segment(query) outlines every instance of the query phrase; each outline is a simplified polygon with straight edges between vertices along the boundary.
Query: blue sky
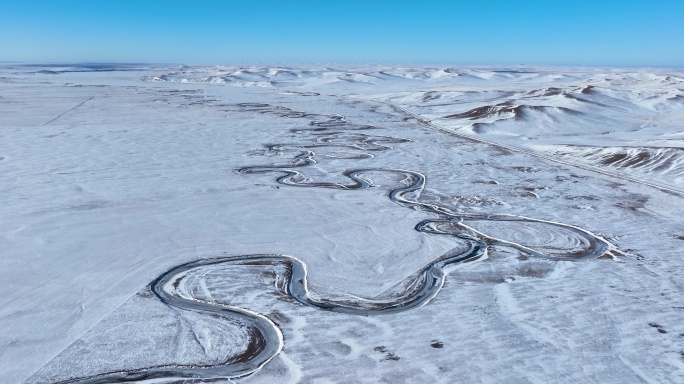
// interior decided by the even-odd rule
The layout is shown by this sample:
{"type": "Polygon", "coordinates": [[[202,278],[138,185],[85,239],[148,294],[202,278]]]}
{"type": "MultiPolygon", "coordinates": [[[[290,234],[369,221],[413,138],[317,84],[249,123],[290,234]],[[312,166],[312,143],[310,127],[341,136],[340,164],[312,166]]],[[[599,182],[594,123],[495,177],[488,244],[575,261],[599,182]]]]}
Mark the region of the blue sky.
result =
{"type": "Polygon", "coordinates": [[[284,62],[289,63],[389,63],[495,65],[532,64],[615,66],[684,66],[684,0],[618,1],[605,0],[489,1],[392,1],[376,0],[303,1],[133,0],[0,0],[0,61],[97,62],[146,62],[199,64],[284,62]]]}

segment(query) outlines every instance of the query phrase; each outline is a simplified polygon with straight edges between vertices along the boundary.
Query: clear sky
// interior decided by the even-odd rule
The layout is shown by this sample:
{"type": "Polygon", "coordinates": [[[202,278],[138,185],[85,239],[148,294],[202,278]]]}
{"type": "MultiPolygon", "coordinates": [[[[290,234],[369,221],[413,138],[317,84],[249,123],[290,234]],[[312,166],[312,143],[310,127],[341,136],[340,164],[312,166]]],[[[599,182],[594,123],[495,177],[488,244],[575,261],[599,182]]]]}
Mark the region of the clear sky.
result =
{"type": "Polygon", "coordinates": [[[489,1],[317,0],[241,0],[0,0],[0,61],[82,62],[137,62],[215,64],[285,62],[290,63],[390,63],[492,65],[528,64],[623,66],[684,66],[684,0],[603,0],[489,1]]]}

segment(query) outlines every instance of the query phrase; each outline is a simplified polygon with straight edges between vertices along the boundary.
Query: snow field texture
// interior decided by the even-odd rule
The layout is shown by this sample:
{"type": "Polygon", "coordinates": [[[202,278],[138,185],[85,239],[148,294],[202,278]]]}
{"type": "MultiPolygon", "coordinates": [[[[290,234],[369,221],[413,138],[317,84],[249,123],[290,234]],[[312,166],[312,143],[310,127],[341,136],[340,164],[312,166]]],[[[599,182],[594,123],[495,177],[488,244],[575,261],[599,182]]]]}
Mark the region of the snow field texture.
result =
{"type": "Polygon", "coordinates": [[[84,66],[46,67],[6,65],[0,69],[0,167],[3,204],[0,208],[0,276],[4,289],[0,305],[0,381],[8,383],[54,383],[106,373],[167,366],[210,367],[244,353],[251,340],[250,323],[228,316],[213,316],[165,305],[151,290],[151,282],[174,267],[195,260],[256,254],[291,255],[307,265],[309,293],[316,299],[356,306],[392,302],[420,282],[420,271],[435,260],[466,251],[470,240],[487,243],[487,253],[478,259],[449,266],[443,287],[427,304],[402,312],[372,316],[327,311],[301,304],[287,294],[288,267],[278,263],[221,264],[191,271],[178,285],[179,292],[195,299],[243,308],[265,316],[282,331],[283,349],[251,376],[230,380],[248,383],[413,382],[672,382],[684,381],[683,206],[684,72],[660,69],[512,68],[445,68],[130,67],[104,72],[84,66]],[[406,199],[439,207],[440,212],[390,199],[390,191],[412,185],[410,174],[386,170],[409,170],[426,176],[424,189],[406,194],[406,199]],[[351,183],[348,173],[357,169],[369,188],[339,188],[351,183]],[[583,258],[595,247],[592,235],[610,244],[600,257],[583,258]],[[539,221],[497,220],[521,216],[539,221]],[[432,221],[422,232],[415,226],[432,221]]]}

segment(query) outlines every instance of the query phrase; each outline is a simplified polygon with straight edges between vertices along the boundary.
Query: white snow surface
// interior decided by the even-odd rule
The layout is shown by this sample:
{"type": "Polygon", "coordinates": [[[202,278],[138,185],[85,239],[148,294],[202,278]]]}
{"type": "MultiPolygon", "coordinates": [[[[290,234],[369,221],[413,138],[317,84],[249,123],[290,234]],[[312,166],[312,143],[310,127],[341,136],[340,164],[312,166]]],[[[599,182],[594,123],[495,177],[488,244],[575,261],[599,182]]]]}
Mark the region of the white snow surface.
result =
{"type": "MultiPolygon", "coordinates": [[[[292,254],[308,265],[311,291],[322,297],[375,297],[391,292],[431,261],[464,243],[457,238],[416,232],[416,224],[435,215],[401,206],[387,199],[387,189],[401,181],[377,176],[378,187],[361,190],[305,188],[277,184],[278,173],[239,173],[243,166],[294,164],[297,148],[315,139],[312,122],[338,115],[356,126],[373,126],[359,134],[406,139],[383,148],[315,147],[317,164],[297,169],[313,181],[349,182],[342,173],[357,168],[413,169],[428,177],[423,199],[465,212],[520,215],[582,227],[607,239],[621,252],[614,257],[575,261],[539,259],[508,247],[493,246],[487,259],[456,266],[435,298],[423,307],[395,314],[368,317],[322,311],[295,303],[277,290],[279,273],[254,266],[218,268],[194,280],[198,295],[265,314],[282,329],[285,349],[253,376],[232,380],[247,383],[502,383],[683,383],[684,375],[684,71],[675,69],[552,68],[355,67],[68,65],[55,66],[14,64],[0,66],[0,282],[0,383],[51,383],[105,372],[175,364],[214,364],[243,350],[247,339],[243,324],[168,308],[150,293],[148,284],[171,267],[194,260],[227,255],[292,254]]],[[[575,245],[572,234],[539,226],[485,221],[475,228],[505,240],[554,248],[575,245]]]]}

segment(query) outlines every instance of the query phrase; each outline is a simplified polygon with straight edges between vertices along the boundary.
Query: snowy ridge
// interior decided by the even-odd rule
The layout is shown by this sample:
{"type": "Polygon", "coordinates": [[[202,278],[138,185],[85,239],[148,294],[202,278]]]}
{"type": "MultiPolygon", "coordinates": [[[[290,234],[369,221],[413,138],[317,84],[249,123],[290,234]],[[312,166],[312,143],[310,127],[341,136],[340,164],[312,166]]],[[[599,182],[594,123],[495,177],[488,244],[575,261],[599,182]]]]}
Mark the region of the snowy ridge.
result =
{"type": "Polygon", "coordinates": [[[543,148],[545,151],[552,152],[560,156],[583,160],[592,165],[606,167],[626,171],[632,174],[649,176],[668,181],[675,185],[684,185],[684,148],[658,147],[599,147],[577,146],[554,146],[543,148]]]}

